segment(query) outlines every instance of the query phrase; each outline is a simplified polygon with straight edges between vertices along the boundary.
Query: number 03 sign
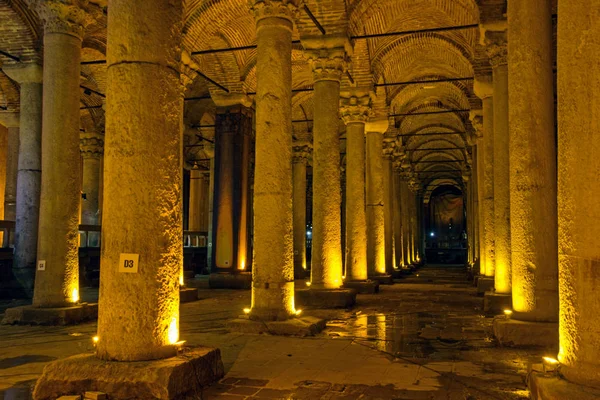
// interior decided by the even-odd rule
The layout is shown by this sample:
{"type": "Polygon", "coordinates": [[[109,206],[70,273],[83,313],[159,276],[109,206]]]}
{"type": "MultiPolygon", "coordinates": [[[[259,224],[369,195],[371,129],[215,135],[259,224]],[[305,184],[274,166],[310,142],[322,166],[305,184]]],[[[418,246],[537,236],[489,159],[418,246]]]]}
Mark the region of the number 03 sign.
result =
{"type": "Polygon", "coordinates": [[[119,272],[126,273],[138,273],[139,254],[135,254],[121,253],[120,255],[119,268],[119,272]]]}

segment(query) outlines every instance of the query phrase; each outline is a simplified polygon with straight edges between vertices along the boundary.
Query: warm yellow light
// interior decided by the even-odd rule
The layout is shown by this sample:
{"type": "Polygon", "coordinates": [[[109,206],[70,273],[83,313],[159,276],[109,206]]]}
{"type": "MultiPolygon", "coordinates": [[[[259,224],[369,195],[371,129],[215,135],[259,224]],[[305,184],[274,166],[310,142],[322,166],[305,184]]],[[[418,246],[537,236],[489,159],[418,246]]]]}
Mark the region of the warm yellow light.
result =
{"type": "Polygon", "coordinates": [[[549,364],[551,365],[555,365],[559,364],[559,361],[557,359],[550,357],[544,356],[546,357],[543,357],[544,362],[549,364]]]}
{"type": "Polygon", "coordinates": [[[179,333],[177,320],[176,318],[172,318],[170,325],[169,323],[168,334],[168,338],[169,344],[175,344],[178,342],[179,338],[179,333]]]}
{"type": "Polygon", "coordinates": [[[245,314],[249,314],[251,310],[250,308],[244,308],[243,311],[245,314]]]}
{"type": "Polygon", "coordinates": [[[98,343],[99,339],[99,338],[98,336],[94,336],[92,339],[94,343],[98,343]]]}
{"type": "Polygon", "coordinates": [[[310,287],[311,286],[311,282],[309,281],[307,281],[306,284],[306,286],[310,287]]]}
{"type": "Polygon", "coordinates": [[[505,309],[504,311],[503,309],[504,314],[508,317],[510,317],[513,313],[513,311],[509,309],[505,309]]]}
{"type": "Polygon", "coordinates": [[[301,308],[300,310],[296,310],[295,313],[296,316],[299,316],[302,312],[301,308]]]}
{"type": "Polygon", "coordinates": [[[79,292],[77,288],[74,288],[71,293],[71,302],[73,303],[77,303],[79,300],[79,292]]]}
{"type": "Polygon", "coordinates": [[[241,270],[245,270],[245,260],[242,260],[241,263],[241,267],[240,265],[241,270]]]}

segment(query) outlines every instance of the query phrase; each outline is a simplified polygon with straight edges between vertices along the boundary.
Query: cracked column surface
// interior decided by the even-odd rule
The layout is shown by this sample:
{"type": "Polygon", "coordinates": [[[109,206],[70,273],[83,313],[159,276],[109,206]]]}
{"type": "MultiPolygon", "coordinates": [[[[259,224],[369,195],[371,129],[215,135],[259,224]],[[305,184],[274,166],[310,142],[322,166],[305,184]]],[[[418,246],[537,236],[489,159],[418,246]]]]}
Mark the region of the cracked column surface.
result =
{"type": "Polygon", "coordinates": [[[510,215],[513,318],[521,320],[552,322],[558,321],[558,306],[557,213],[556,148],[554,124],[554,110],[552,6],[551,0],[533,0],[526,2],[516,2],[509,7],[508,22],[510,39],[508,58],[509,77],[510,169],[510,215]]]}
{"type": "Polygon", "coordinates": [[[6,177],[4,196],[4,215],[3,219],[9,221],[15,221],[16,217],[16,205],[17,185],[18,163],[19,141],[19,128],[20,122],[19,113],[5,111],[0,113],[0,124],[4,125],[7,129],[6,166],[6,177]]]}
{"type": "Polygon", "coordinates": [[[107,104],[104,163],[104,197],[102,227],[102,239],[97,356],[103,360],[130,361],[159,359],[175,356],[179,325],[179,278],[183,263],[182,194],[183,179],[182,136],[183,86],[180,79],[182,2],[158,0],[113,0],[108,18],[107,74],[107,104]],[[128,260],[134,259],[139,256],[136,274],[126,269],[128,260]]]}
{"type": "Polygon", "coordinates": [[[496,293],[507,294],[511,292],[511,259],[510,236],[510,226],[509,145],[508,114],[509,103],[508,94],[508,77],[507,50],[505,42],[500,45],[492,45],[488,51],[490,55],[490,62],[493,67],[493,96],[494,100],[493,109],[493,181],[494,203],[494,265],[495,289],[496,293]]]}
{"type": "Polygon", "coordinates": [[[371,122],[367,123],[366,128],[367,133],[366,146],[366,198],[367,220],[367,260],[369,277],[384,275],[386,271],[385,246],[384,190],[383,163],[383,135],[388,127],[388,120],[383,121],[371,122]]]}
{"type": "Polygon", "coordinates": [[[77,303],[79,299],[78,229],[80,214],[81,180],[79,133],[80,119],[80,68],[83,25],[87,17],[83,10],[65,3],[50,1],[41,5],[38,10],[45,21],[44,42],[42,148],[42,167],[37,258],[38,263],[45,262],[45,269],[36,269],[33,303],[33,307],[60,307],[77,303]]]}
{"type": "Polygon", "coordinates": [[[293,220],[294,242],[294,274],[296,279],[305,277],[306,269],[306,234],[307,230],[306,223],[307,187],[306,168],[311,146],[309,142],[298,142],[294,144],[293,151],[293,220]]]}
{"type": "Polygon", "coordinates": [[[341,111],[342,117],[346,125],[346,255],[346,281],[366,281],[368,277],[367,268],[367,233],[365,199],[365,124],[368,119],[370,107],[370,97],[366,94],[343,97],[341,111]]]}
{"type": "Polygon", "coordinates": [[[293,26],[293,15],[296,9],[292,2],[274,1],[263,2],[257,0],[253,7],[257,33],[256,145],[254,189],[254,254],[251,319],[266,320],[285,320],[295,313],[294,303],[292,175],[291,78],[291,45],[293,26]]]}
{"type": "Polygon", "coordinates": [[[15,251],[13,261],[13,274],[20,285],[31,297],[33,293],[33,286],[37,251],[41,182],[41,151],[42,129],[42,67],[36,64],[26,64],[2,68],[6,74],[20,84],[20,132],[17,180],[15,244],[15,251]]]}
{"type": "Polygon", "coordinates": [[[598,211],[600,152],[598,133],[600,129],[600,65],[597,58],[600,53],[600,26],[597,21],[600,0],[591,0],[585,3],[559,0],[558,41],[558,177],[558,207],[559,285],[560,308],[559,326],[561,375],[574,382],[587,386],[600,387],[600,325],[597,318],[600,313],[600,274],[600,247],[597,242],[600,235],[600,215],[598,211]]]}
{"type": "Polygon", "coordinates": [[[308,51],[308,56],[312,69],[314,82],[313,173],[313,230],[311,270],[311,289],[336,289],[341,287],[343,274],[341,236],[341,194],[340,171],[339,118],[340,82],[346,63],[346,45],[349,45],[347,37],[336,37],[310,38],[303,41],[308,51]]]}

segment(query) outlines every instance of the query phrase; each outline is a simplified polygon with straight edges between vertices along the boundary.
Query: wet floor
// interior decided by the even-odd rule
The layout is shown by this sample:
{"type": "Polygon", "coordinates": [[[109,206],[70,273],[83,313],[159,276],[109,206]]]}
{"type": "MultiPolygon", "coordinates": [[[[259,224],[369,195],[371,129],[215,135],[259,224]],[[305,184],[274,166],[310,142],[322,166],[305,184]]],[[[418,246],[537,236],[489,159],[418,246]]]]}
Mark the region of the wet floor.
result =
{"type": "MultiPolygon", "coordinates": [[[[411,276],[398,280],[394,286],[382,286],[380,294],[358,296],[358,306],[351,310],[311,312],[329,318],[326,331],[313,338],[293,338],[228,333],[224,323],[239,314],[250,302],[249,292],[200,289],[201,301],[182,305],[181,336],[191,345],[206,345],[220,347],[226,371],[225,379],[204,391],[202,399],[252,399],[261,398],[308,399],[528,399],[524,378],[528,362],[539,360],[544,351],[500,348],[493,340],[490,318],[485,318],[482,311],[483,301],[467,281],[464,268],[460,266],[426,266],[411,276]]],[[[54,359],[92,350],[90,339],[95,331],[95,322],[73,327],[0,327],[0,399],[27,399],[32,385],[46,363],[54,359]]]]}

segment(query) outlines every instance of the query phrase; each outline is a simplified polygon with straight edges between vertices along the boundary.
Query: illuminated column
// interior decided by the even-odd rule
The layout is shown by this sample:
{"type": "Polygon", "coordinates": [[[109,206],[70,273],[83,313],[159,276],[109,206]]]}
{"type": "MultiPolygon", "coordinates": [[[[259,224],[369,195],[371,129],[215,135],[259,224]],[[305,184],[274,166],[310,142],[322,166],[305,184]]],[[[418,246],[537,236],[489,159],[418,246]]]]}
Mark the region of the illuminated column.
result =
{"type": "Polygon", "coordinates": [[[473,237],[471,228],[472,210],[472,187],[471,172],[467,171],[463,172],[462,179],[466,187],[465,202],[466,200],[466,222],[467,244],[467,261],[469,266],[472,265],[473,261],[472,251],[473,247],[473,237]]]}
{"type": "Polygon", "coordinates": [[[199,169],[190,169],[190,191],[189,202],[188,225],[188,231],[201,231],[203,222],[203,205],[205,204],[204,200],[207,196],[207,192],[205,192],[204,176],[204,172],[199,169]]]}
{"type": "Polygon", "coordinates": [[[79,131],[80,121],[80,67],[82,38],[87,17],[84,10],[53,0],[44,3],[37,8],[45,24],[44,43],[42,149],[42,168],[37,261],[45,266],[36,270],[33,303],[34,307],[61,307],[77,303],[79,298],[78,228],[80,213],[81,181],[79,131]]]}
{"type": "Polygon", "coordinates": [[[410,219],[409,215],[410,211],[409,198],[408,180],[410,176],[409,172],[404,171],[400,173],[401,204],[402,234],[403,259],[404,265],[407,269],[411,265],[409,240],[410,232],[410,219]]]}
{"type": "Polygon", "coordinates": [[[19,141],[19,131],[20,119],[18,113],[10,112],[0,112],[0,123],[6,127],[8,131],[6,154],[6,180],[4,196],[4,220],[15,221],[16,217],[16,206],[17,184],[19,141]]]}
{"type": "Polygon", "coordinates": [[[488,47],[488,52],[493,69],[493,91],[494,95],[493,116],[493,168],[494,182],[493,186],[494,196],[494,241],[495,289],[496,293],[507,294],[511,292],[511,259],[510,236],[510,223],[509,140],[508,117],[509,100],[508,95],[508,77],[507,50],[505,41],[488,47]]]}
{"type": "Polygon", "coordinates": [[[13,274],[19,283],[29,295],[33,296],[33,286],[37,251],[41,182],[41,152],[42,130],[42,67],[35,64],[22,64],[15,66],[4,66],[3,71],[12,79],[20,83],[20,135],[17,180],[17,196],[15,246],[15,251],[13,261],[13,274]]]}
{"type": "Polygon", "coordinates": [[[213,205],[213,260],[215,268],[210,268],[214,272],[223,272],[236,273],[244,271],[248,267],[248,209],[250,154],[252,127],[252,117],[251,102],[246,96],[240,95],[219,96],[213,95],[213,99],[217,105],[215,125],[215,173],[213,205]]]}
{"type": "Polygon", "coordinates": [[[509,7],[508,22],[510,39],[508,58],[509,73],[510,169],[510,224],[512,255],[512,282],[513,318],[521,320],[554,322],[558,321],[558,301],[557,218],[556,145],[555,141],[554,118],[552,0],[534,0],[527,2],[517,2],[509,7]]]}
{"type": "Polygon", "coordinates": [[[394,261],[394,249],[393,204],[393,181],[392,160],[394,149],[394,139],[386,139],[383,143],[383,172],[384,208],[384,233],[386,274],[392,274],[395,268],[394,261]]]}
{"type": "Polygon", "coordinates": [[[294,274],[296,279],[305,277],[306,269],[306,236],[307,232],[306,219],[306,196],[307,188],[306,169],[308,157],[312,147],[310,143],[306,142],[294,143],[293,152],[293,220],[294,242],[294,274]]]}
{"type": "Polygon", "coordinates": [[[366,281],[368,277],[367,270],[367,234],[365,200],[365,124],[368,119],[370,108],[370,98],[368,94],[344,97],[342,101],[341,115],[347,127],[346,132],[346,282],[359,281],[366,281]]]}
{"type": "Polygon", "coordinates": [[[409,193],[408,191],[409,200],[409,256],[412,264],[416,264],[416,199],[416,195],[417,187],[414,181],[411,181],[409,185],[409,193]]]}
{"type": "Polygon", "coordinates": [[[210,185],[211,177],[210,179],[211,174],[210,171],[203,171],[200,175],[199,181],[200,189],[202,196],[200,199],[198,218],[199,220],[199,231],[204,232],[208,232],[209,220],[209,213],[211,194],[210,185]]]}
{"type": "Polygon", "coordinates": [[[388,119],[367,123],[366,128],[367,133],[366,148],[366,198],[367,220],[367,257],[369,277],[374,277],[386,275],[385,242],[384,193],[383,154],[383,135],[388,129],[388,119]]]}
{"type": "Polygon", "coordinates": [[[83,180],[82,191],[85,196],[82,200],[81,211],[81,223],[88,225],[100,225],[99,191],[100,187],[100,169],[101,159],[103,152],[104,139],[103,135],[91,133],[82,133],[80,140],[80,149],[83,160],[83,180]]]}
{"type": "MultiPolygon", "coordinates": [[[[570,381],[600,389],[600,325],[597,318],[600,313],[600,275],[600,247],[597,242],[600,235],[600,216],[598,212],[598,199],[600,188],[597,183],[600,166],[600,149],[596,138],[600,129],[600,111],[597,106],[600,101],[600,87],[598,80],[600,69],[598,58],[600,51],[600,26],[590,10],[599,10],[600,0],[592,0],[585,3],[559,0],[558,5],[560,16],[558,23],[558,94],[558,217],[560,324],[560,347],[559,360],[562,364],[560,374],[570,381]]],[[[548,14],[544,6],[544,17],[548,14]]]]}
{"type": "Polygon", "coordinates": [[[479,169],[480,169],[479,162],[479,147],[476,135],[473,144],[473,152],[472,173],[473,185],[471,198],[473,203],[473,219],[472,232],[474,240],[474,266],[480,263],[481,246],[480,243],[480,223],[479,188],[481,183],[479,169]]]}
{"type": "Polygon", "coordinates": [[[293,2],[273,1],[267,2],[256,0],[253,9],[256,24],[257,47],[256,144],[256,158],[254,188],[254,258],[251,319],[272,320],[284,320],[294,315],[294,294],[292,178],[291,47],[293,24],[293,14],[296,8],[293,2]]]}
{"type": "Polygon", "coordinates": [[[339,135],[339,119],[340,81],[346,65],[346,54],[349,44],[347,37],[340,36],[308,39],[303,41],[306,49],[310,49],[307,54],[312,69],[314,81],[313,176],[313,230],[311,272],[311,289],[337,289],[342,285],[341,222],[340,154],[339,135]]]}
{"type": "Polygon", "coordinates": [[[97,356],[103,360],[124,361],[151,360],[174,356],[179,335],[179,279],[183,261],[182,190],[183,181],[182,136],[183,87],[180,78],[182,3],[157,0],[112,0],[108,19],[106,127],[104,165],[104,196],[102,228],[101,282],[99,306],[97,356]]]}
{"type": "Polygon", "coordinates": [[[394,242],[395,243],[394,250],[395,254],[396,268],[405,268],[404,259],[403,238],[402,215],[402,203],[401,198],[402,194],[401,187],[402,183],[400,174],[402,169],[399,170],[399,162],[394,162],[393,181],[393,202],[394,242]]]}

